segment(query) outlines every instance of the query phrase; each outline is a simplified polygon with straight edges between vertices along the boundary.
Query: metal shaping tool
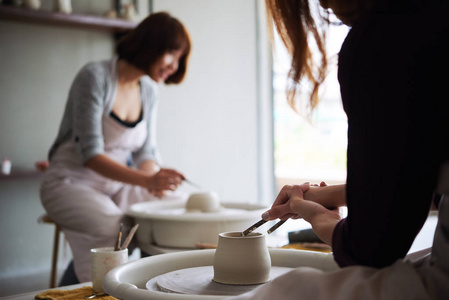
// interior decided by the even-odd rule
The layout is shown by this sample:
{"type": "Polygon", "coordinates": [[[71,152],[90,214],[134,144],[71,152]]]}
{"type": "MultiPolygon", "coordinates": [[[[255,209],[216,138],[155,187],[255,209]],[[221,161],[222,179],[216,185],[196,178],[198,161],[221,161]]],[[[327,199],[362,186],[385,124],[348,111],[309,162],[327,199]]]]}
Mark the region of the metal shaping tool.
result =
{"type": "MultiPolygon", "coordinates": [[[[246,236],[253,231],[267,222],[266,220],[261,220],[251,226],[242,233],[244,237],[245,236],[246,236]]],[[[269,229],[267,231],[268,235],[272,233],[287,221],[288,220],[282,220],[278,222],[273,226],[269,229]]]]}
{"type": "Polygon", "coordinates": [[[253,232],[253,231],[267,222],[266,220],[261,220],[251,226],[247,229],[244,231],[243,232],[243,236],[247,236],[249,233],[253,232]]]}
{"type": "Polygon", "coordinates": [[[286,222],[288,220],[281,220],[269,229],[267,231],[268,234],[271,234],[273,232],[286,222]]]}
{"type": "Polygon", "coordinates": [[[187,179],[183,179],[183,181],[198,189],[202,189],[202,187],[195,183],[187,179]]]}

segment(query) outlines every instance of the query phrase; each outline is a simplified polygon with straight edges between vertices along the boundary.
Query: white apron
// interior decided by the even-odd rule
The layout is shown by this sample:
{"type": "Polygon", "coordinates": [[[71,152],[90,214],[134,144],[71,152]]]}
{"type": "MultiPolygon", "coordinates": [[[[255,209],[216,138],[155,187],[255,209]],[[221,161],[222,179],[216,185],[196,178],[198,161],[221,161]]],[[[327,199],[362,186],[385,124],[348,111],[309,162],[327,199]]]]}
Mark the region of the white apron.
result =
{"type": "MultiPolygon", "coordinates": [[[[41,187],[41,201],[50,217],[61,226],[71,247],[74,261],[75,272],[80,282],[91,281],[90,248],[113,246],[119,230],[120,222],[124,223],[124,235],[129,230],[130,222],[123,214],[129,206],[138,202],[158,199],[149,193],[146,189],[112,180],[102,176],[92,170],[83,167],[80,154],[76,150],[76,145],[73,139],[60,146],[54,155],[41,187]]],[[[134,128],[126,127],[110,117],[105,108],[102,119],[104,142],[106,155],[120,163],[126,164],[130,152],[139,149],[143,144],[147,135],[147,129],[145,120],[140,121],[134,128]]]]}

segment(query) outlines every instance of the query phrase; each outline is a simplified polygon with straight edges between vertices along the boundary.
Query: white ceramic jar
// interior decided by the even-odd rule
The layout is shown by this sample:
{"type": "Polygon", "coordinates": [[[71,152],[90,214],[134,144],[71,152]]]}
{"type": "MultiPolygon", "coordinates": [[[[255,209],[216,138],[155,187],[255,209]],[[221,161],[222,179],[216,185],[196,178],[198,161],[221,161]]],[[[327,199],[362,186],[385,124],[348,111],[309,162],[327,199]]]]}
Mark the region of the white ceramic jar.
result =
{"type": "Polygon", "coordinates": [[[116,251],[114,251],[114,247],[103,247],[101,248],[95,248],[91,249],[92,277],[92,287],[95,292],[103,292],[103,280],[106,274],[113,269],[127,262],[128,260],[128,248],[116,251]]]}
{"type": "Polygon", "coordinates": [[[234,285],[248,285],[265,283],[270,280],[271,260],[266,244],[265,235],[261,233],[250,233],[248,236],[244,237],[241,232],[228,232],[219,234],[219,240],[213,263],[214,273],[213,281],[220,283],[234,285]]]}

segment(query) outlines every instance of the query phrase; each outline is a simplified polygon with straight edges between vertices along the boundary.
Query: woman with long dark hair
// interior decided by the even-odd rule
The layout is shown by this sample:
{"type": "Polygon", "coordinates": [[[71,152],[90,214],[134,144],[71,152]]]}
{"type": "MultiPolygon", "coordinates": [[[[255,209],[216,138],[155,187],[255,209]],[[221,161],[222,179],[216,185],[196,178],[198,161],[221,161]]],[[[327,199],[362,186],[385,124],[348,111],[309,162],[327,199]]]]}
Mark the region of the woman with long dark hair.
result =
{"type": "Polygon", "coordinates": [[[326,72],[327,61],[324,44],[326,15],[332,12],[345,23],[352,27],[342,46],[339,56],[338,74],[343,104],[348,120],[347,180],[345,185],[314,187],[307,184],[283,187],[271,209],[261,216],[267,220],[294,218],[302,218],[311,223],[313,230],[325,242],[332,246],[335,259],[342,269],[338,271],[327,273],[307,268],[299,268],[264,285],[252,293],[235,299],[446,299],[449,294],[449,197],[449,153],[447,146],[449,135],[449,102],[447,90],[447,73],[449,69],[449,25],[447,21],[448,1],[352,0],[320,0],[322,17],[313,17],[312,10],[313,0],[267,0],[268,13],[292,56],[290,77],[294,83],[289,89],[289,100],[295,102],[295,95],[307,79],[310,87],[310,108],[315,107],[319,98],[318,90],[326,72]],[[405,257],[428,215],[432,199],[439,210],[439,220],[431,252],[414,262],[405,257]],[[342,220],[334,208],[344,205],[348,206],[348,216],[342,220]],[[313,43],[318,50],[318,58],[313,58],[311,49],[313,43]]]}

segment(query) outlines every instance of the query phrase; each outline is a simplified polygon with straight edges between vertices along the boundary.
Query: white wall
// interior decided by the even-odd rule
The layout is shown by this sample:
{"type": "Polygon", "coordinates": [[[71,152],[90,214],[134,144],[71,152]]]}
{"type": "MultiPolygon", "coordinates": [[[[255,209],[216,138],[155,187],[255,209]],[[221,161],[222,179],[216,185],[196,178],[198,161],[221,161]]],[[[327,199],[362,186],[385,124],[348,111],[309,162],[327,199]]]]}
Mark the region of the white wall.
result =
{"type": "MultiPolygon", "coordinates": [[[[108,58],[112,55],[114,41],[111,33],[102,31],[72,28],[61,26],[51,26],[5,20],[0,21],[0,158],[7,157],[13,162],[13,170],[17,169],[34,170],[34,161],[46,159],[48,150],[56,135],[63,111],[70,85],[75,75],[84,64],[90,61],[108,58]]],[[[3,242],[0,247],[0,297],[11,291],[18,293],[27,291],[26,286],[35,291],[36,287],[27,282],[17,284],[16,278],[36,273],[44,285],[37,288],[43,289],[48,287],[54,227],[49,225],[38,225],[37,218],[44,213],[39,197],[39,178],[0,180],[0,238],[3,242]]],[[[75,11],[85,13],[89,12],[100,14],[110,7],[110,1],[100,1],[78,0],[72,4],[75,11]]],[[[43,9],[50,9],[52,1],[45,0],[43,9]]],[[[60,259],[60,267],[65,268],[64,260],[60,259]]],[[[60,254],[70,257],[70,251],[60,254]]]]}
{"type": "Polygon", "coordinates": [[[158,125],[158,138],[160,149],[166,165],[177,168],[193,181],[208,189],[216,190],[223,200],[257,202],[257,158],[258,154],[257,141],[257,100],[256,9],[254,0],[153,0],[153,11],[167,11],[182,21],[190,32],[193,43],[190,64],[186,80],[179,86],[162,87],[158,125]]]}

